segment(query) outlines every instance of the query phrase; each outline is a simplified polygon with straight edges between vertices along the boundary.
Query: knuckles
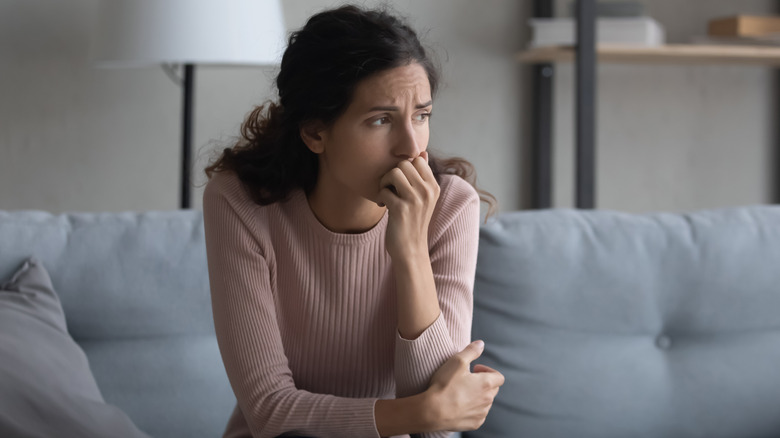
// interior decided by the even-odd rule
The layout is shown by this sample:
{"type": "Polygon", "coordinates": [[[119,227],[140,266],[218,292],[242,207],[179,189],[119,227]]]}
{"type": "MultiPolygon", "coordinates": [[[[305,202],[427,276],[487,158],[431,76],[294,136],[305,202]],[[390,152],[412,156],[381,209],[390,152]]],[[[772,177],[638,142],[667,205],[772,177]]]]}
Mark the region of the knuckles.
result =
{"type": "MultiPolygon", "coordinates": [[[[414,196],[408,200],[418,206],[429,206],[436,203],[440,195],[441,191],[440,187],[436,181],[428,182],[423,179],[424,183],[419,186],[414,192],[414,196]]],[[[392,183],[402,184],[408,184],[412,182],[407,176],[407,174],[415,173],[419,175],[419,173],[412,162],[404,160],[388,172],[382,180],[381,184],[385,186],[392,183]]]]}
{"type": "Polygon", "coordinates": [[[430,201],[434,202],[439,199],[438,198],[440,193],[440,189],[438,185],[434,185],[432,186],[427,186],[423,191],[425,195],[427,201],[432,202],[430,201]]]}

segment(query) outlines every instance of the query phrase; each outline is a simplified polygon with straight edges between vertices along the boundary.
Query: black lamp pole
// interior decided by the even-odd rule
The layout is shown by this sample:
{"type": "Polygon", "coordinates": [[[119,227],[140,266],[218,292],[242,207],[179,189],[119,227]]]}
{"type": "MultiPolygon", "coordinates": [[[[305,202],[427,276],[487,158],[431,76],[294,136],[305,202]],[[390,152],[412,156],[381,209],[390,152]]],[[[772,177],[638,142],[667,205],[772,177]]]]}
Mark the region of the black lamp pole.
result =
{"type": "Polygon", "coordinates": [[[181,209],[187,209],[191,208],[191,193],[190,188],[191,184],[191,164],[193,113],[193,104],[194,68],[194,64],[184,64],[184,71],[183,94],[183,104],[182,113],[183,117],[182,126],[181,177],[181,209]]]}

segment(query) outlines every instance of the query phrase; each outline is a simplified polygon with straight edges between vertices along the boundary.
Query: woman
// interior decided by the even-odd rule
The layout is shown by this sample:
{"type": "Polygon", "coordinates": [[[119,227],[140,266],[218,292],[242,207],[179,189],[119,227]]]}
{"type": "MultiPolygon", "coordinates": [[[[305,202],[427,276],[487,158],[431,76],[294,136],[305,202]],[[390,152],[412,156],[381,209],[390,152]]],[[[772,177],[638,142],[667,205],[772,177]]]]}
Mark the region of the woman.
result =
{"type": "MultiPolygon", "coordinates": [[[[205,170],[209,178],[203,204],[215,329],[226,370],[238,402],[224,436],[274,437],[283,433],[322,437],[374,437],[422,433],[431,437],[449,436],[448,430],[474,430],[482,424],[504,379],[500,373],[483,365],[469,366],[482,352],[482,341],[469,344],[479,216],[478,192],[460,177],[449,174],[427,152],[432,99],[439,76],[413,30],[388,13],[348,6],[318,14],[290,37],[277,80],[279,103],[257,108],[243,124],[241,141],[205,170]]],[[[464,170],[463,161],[452,161],[453,172],[464,170]]]]}

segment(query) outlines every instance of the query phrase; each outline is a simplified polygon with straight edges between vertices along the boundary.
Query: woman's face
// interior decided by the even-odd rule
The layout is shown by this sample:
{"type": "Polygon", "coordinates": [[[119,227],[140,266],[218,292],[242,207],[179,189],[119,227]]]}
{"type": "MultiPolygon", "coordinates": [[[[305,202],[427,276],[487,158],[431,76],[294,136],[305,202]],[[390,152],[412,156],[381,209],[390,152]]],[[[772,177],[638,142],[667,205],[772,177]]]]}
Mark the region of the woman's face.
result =
{"type": "Polygon", "coordinates": [[[360,82],[356,87],[352,101],[344,113],[329,127],[320,132],[321,144],[319,178],[317,184],[325,184],[345,195],[354,194],[376,202],[381,178],[401,161],[415,158],[427,148],[429,137],[429,118],[432,108],[432,100],[429,80],[423,67],[416,63],[381,72],[360,82]]]}

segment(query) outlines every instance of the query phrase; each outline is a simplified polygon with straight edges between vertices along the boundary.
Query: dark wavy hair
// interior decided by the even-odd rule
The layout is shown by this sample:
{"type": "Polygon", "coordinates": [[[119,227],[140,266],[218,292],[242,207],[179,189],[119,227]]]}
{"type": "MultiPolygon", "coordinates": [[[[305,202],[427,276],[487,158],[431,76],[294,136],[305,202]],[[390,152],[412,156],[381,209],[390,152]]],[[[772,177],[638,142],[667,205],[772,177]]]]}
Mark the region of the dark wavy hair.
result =
{"type": "MultiPolygon", "coordinates": [[[[392,14],[382,10],[364,10],[352,4],[318,13],[310,18],[303,28],[291,34],[281,62],[281,69],[276,79],[279,101],[258,106],[248,115],[241,128],[239,141],[232,147],[224,149],[219,157],[204,170],[209,179],[214,172],[234,171],[257,204],[266,205],[286,199],[292,189],[301,188],[309,194],[317,182],[319,164],[318,156],[307,148],[300,136],[300,125],[315,120],[329,125],[345,112],[352,100],[354,90],[359,82],[379,72],[414,63],[421,65],[427,73],[432,95],[436,93],[440,76],[438,67],[428,55],[413,29],[392,14]]],[[[429,152],[429,163],[438,182],[442,174],[456,174],[476,187],[476,177],[473,165],[462,158],[436,158],[429,152]]],[[[496,200],[491,194],[478,189],[481,200],[489,205],[488,215],[495,211],[496,200]]]]}

